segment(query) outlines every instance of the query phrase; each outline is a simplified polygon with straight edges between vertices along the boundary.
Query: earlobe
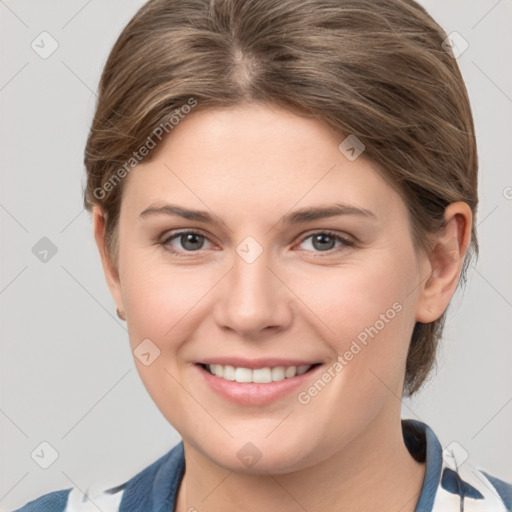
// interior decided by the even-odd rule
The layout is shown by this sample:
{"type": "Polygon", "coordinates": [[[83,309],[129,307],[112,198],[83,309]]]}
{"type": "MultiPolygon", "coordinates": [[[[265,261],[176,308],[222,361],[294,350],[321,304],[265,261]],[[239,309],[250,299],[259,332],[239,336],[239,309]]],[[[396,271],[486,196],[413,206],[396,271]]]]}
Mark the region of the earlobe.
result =
{"type": "Polygon", "coordinates": [[[417,309],[416,321],[423,323],[429,323],[438,319],[446,309],[456,289],[462,269],[465,257],[471,238],[472,213],[469,205],[463,202],[457,202],[449,205],[445,211],[445,227],[442,233],[434,239],[433,247],[428,258],[429,274],[423,283],[417,309]]]}
{"type": "Polygon", "coordinates": [[[105,241],[105,217],[103,212],[98,205],[94,205],[92,211],[94,230],[94,235],[108,287],[115,302],[118,311],[124,311],[118,268],[117,269],[111,260],[105,241]]]}

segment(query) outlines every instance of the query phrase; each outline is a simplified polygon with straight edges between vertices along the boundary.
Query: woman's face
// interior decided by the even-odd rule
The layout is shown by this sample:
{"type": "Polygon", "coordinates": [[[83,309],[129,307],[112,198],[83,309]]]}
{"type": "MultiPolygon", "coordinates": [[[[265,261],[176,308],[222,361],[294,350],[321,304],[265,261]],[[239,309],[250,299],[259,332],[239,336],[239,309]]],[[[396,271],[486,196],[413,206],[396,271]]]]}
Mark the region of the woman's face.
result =
{"type": "Polygon", "coordinates": [[[175,127],[152,161],[138,165],[126,179],[119,218],[119,282],[115,275],[110,285],[117,305],[125,310],[136,365],[145,387],[160,410],[188,444],[222,467],[238,471],[283,473],[315,464],[342,450],[364,432],[386,421],[398,421],[407,350],[421,302],[421,284],[429,272],[428,261],[414,250],[406,206],[365,157],[364,152],[354,160],[351,150],[343,152],[337,147],[345,139],[320,122],[277,109],[249,104],[229,109],[194,111],[175,127]],[[313,213],[324,209],[333,210],[328,217],[313,213]],[[214,365],[213,371],[224,376],[210,374],[206,365],[214,365]]]}

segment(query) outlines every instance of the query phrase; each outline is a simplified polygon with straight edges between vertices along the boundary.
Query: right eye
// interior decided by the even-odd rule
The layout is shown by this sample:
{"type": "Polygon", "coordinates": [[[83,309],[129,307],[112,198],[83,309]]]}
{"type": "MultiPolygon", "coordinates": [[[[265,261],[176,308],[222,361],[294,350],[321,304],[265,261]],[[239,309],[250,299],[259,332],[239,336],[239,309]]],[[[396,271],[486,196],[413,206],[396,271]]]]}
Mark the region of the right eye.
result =
{"type": "Polygon", "coordinates": [[[159,243],[169,252],[178,256],[186,256],[186,253],[196,253],[202,249],[207,238],[199,232],[193,231],[181,231],[179,232],[168,232],[166,237],[159,243]],[[178,243],[182,248],[175,248],[178,243]]]}

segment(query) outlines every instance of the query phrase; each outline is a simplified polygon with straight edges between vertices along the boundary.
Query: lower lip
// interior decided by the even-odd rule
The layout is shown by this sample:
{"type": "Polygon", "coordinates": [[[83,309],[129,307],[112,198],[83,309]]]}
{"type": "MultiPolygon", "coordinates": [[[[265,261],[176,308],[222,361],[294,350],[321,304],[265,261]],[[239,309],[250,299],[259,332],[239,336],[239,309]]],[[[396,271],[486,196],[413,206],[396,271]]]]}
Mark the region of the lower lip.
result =
{"type": "Polygon", "coordinates": [[[195,365],[202,377],[213,391],[225,398],[240,405],[264,405],[270,403],[288,395],[302,387],[305,388],[305,384],[323,365],[319,365],[305,373],[301,375],[275,382],[267,383],[239,383],[235,381],[231,381],[212,375],[200,365],[195,365]]]}

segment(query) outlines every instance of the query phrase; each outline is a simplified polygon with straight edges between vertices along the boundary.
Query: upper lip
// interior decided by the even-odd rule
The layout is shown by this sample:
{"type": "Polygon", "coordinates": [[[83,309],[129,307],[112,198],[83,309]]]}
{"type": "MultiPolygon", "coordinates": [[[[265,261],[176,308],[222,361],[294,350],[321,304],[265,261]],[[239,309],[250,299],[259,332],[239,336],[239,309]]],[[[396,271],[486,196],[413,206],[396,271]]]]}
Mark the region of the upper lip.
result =
{"type": "Polygon", "coordinates": [[[242,368],[255,369],[281,366],[285,367],[311,365],[318,364],[320,361],[304,360],[281,358],[270,358],[248,359],[233,357],[216,357],[212,358],[207,358],[197,362],[197,364],[209,365],[218,364],[224,366],[230,366],[242,368]]]}

